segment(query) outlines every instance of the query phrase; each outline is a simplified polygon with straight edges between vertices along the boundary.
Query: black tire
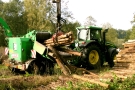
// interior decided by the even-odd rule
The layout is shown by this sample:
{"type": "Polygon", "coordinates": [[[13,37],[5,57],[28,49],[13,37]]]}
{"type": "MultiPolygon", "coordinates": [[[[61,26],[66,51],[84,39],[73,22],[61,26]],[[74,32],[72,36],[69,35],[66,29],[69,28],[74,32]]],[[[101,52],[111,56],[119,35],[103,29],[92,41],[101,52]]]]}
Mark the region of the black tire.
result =
{"type": "Polygon", "coordinates": [[[116,58],[117,52],[115,51],[113,51],[108,62],[109,66],[112,68],[114,65],[114,61],[116,58]]]}
{"type": "Polygon", "coordinates": [[[34,60],[30,63],[28,67],[27,72],[31,74],[35,74],[44,75],[42,74],[50,75],[54,74],[54,70],[53,72],[54,67],[54,63],[48,59],[42,59],[44,60],[39,59],[35,59],[37,60],[34,60]]]}
{"type": "Polygon", "coordinates": [[[27,71],[29,72],[27,73],[34,74],[40,74],[39,65],[37,65],[37,60],[33,60],[29,65],[27,71]]]}
{"type": "Polygon", "coordinates": [[[99,69],[100,71],[102,60],[102,55],[100,49],[97,45],[93,44],[89,46],[86,50],[86,57],[87,65],[88,69],[99,69]]]}

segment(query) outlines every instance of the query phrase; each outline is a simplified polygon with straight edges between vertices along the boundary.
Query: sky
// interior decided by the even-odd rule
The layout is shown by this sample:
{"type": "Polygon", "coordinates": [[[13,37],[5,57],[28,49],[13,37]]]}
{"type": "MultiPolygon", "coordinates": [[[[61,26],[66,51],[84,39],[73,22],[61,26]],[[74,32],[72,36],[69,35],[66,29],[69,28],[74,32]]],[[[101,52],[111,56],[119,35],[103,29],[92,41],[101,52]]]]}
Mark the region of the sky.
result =
{"type": "Polygon", "coordinates": [[[71,12],[72,10],[73,15],[77,21],[81,22],[82,25],[86,20],[86,19],[88,16],[92,16],[97,22],[97,26],[102,26],[103,24],[108,22],[109,23],[113,26],[113,28],[119,29],[123,29],[126,30],[131,28],[132,26],[130,22],[131,20],[132,22],[135,11],[135,0],[69,0],[68,7],[71,12]]]}
{"type": "MultiPolygon", "coordinates": [[[[75,17],[74,21],[79,21],[82,25],[87,20],[85,19],[89,16],[91,16],[97,21],[96,25],[98,26],[101,26],[106,23],[110,23],[111,24],[113,28],[126,30],[131,28],[132,26],[130,22],[131,20],[132,22],[135,11],[135,0],[67,0],[70,2],[66,5],[68,5],[69,11],[71,11],[73,14],[74,19],[75,17]]],[[[1,1],[6,1],[6,2],[10,0],[3,0],[1,1]]]]}

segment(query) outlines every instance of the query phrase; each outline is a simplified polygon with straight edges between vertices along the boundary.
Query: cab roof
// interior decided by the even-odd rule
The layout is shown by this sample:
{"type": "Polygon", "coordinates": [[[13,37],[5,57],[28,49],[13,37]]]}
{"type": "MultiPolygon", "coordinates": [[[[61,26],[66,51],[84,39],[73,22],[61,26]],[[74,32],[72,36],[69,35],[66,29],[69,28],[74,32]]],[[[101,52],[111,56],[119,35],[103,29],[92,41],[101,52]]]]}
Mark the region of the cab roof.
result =
{"type": "Polygon", "coordinates": [[[82,27],[77,27],[77,29],[84,29],[88,28],[91,29],[102,30],[102,28],[101,27],[93,26],[80,26],[82,27]]]}

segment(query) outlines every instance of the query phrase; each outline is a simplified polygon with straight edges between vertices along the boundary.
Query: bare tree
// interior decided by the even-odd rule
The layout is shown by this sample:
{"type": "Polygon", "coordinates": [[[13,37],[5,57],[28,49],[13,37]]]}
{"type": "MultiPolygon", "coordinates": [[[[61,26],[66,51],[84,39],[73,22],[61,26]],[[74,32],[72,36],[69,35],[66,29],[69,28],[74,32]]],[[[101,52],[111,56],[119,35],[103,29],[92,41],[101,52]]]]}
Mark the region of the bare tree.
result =
{"type": "Polygon", "coordinates": [[[97,21],[91,16],[89,16],[86,18],[86,22],[84,24],[85,26],[89,26],[94,25],[95,26],[97,21]]]}

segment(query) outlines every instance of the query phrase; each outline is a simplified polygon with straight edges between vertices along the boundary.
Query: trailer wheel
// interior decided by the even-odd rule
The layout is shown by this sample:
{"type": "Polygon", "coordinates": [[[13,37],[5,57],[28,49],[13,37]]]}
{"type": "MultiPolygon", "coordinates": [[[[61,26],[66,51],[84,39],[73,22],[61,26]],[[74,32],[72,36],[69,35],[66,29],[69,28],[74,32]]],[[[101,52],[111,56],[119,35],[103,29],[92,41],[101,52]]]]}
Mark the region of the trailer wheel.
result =
{"type": "Polygon", "coordinates": [[[108,63],[111,68],[114,66],[114,60],[116,60],[116,58],[117,52],[116,51],[112,52],[112,53],[110,57],[110,61],[109,59],[108,63]]]}
{"type": "Polygon", "coordinates": [[[91,45],[87,48],[86,59],[88,64],[88,68],[93,69],[93,68],[96,69],[94,68],[99,69],[101,68],[101,52],[98,46],[94,44],[95,45],[91,45]]]}

